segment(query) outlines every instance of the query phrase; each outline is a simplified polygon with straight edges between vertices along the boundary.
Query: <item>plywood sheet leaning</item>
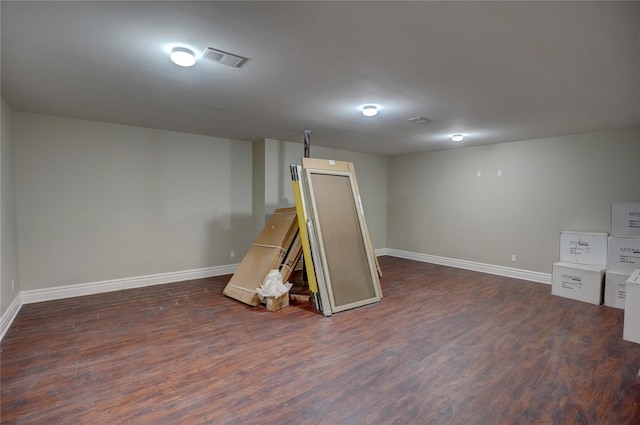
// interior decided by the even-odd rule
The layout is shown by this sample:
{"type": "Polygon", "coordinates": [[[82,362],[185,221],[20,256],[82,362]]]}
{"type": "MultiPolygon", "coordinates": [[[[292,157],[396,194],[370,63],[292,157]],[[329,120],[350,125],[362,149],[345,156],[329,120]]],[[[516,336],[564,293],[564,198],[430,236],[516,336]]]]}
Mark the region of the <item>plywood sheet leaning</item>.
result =
{"type": "Polygon", "coordinates": [[[262,283],[268,272],[273,269],[279,269],[285,258],[288,249],[291,245],[298,231],[298,225],[295,207],[276,209],[255,241],[243,259],[238,269],[226,286],[223,292],[225,295],[238,300],[252,306],[256,306],[260,302],[256,290],[262,283]]]}
{"type": "Polygon", "coordinates": [[[375,255],[369,238],[355,175],[355,170],[352,163],[339,161],[303,158],[302,163],[305,174],[305,182],[308,188],[309,203],[316,232],[324,276],[333,313],[379,301],[381,297],[381,290],[375,255]]]}

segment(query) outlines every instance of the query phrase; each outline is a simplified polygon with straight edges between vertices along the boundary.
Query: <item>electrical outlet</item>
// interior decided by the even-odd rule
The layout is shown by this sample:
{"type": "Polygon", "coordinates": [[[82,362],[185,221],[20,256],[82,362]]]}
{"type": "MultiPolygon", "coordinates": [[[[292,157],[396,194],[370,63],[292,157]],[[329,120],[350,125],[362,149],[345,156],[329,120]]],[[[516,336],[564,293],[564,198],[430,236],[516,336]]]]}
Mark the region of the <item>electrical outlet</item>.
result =
{"type": "Polygon", "coordinates": [[[512,262],[516,262],[516,255],[514,254],[512,255],[511,256],[511,260],[512,262]]]}
{"type": "Polygon", "coordinates": [[[482,174],[480,170],[479,169],[476,173],[477,178],[478,177],[481,177],[482,174]]]}
{"type": "Polygon", "coordinates": [[[12,291],[15,290],[15,283],[13,279],[11,282],[11,289],[12,291]]]}
{"type": "Polygon", "coordinates": [[[500,177],[502,176],[502,171],[503,170],[499,169],[497,171],[497,176],[500,177]]]}
{"type": "Polygon", "coordinates": [[[235,251],[230,251],[230,258],[234,258],[235,256],[235,251]]]}

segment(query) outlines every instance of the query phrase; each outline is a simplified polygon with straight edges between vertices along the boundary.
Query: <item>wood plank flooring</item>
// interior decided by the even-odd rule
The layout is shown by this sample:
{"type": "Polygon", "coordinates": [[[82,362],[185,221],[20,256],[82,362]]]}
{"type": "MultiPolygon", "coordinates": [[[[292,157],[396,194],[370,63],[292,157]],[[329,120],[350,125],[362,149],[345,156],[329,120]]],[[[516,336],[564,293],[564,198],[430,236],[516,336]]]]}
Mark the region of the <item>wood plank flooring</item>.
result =
{"type": "Polygon", "coordinates": [[[268,312],[263,306],[251,307],[221,295],[230,275],[23,306],[1,344],[1,390],[0,417],[2,424],[339,424],[640,424],[640,345],[622,341],[623,311],[552,296],[547,285],[389,257],[381,257],[383,301],[323,318],[305,303],[295,303],[278,312],[268,312]]]}

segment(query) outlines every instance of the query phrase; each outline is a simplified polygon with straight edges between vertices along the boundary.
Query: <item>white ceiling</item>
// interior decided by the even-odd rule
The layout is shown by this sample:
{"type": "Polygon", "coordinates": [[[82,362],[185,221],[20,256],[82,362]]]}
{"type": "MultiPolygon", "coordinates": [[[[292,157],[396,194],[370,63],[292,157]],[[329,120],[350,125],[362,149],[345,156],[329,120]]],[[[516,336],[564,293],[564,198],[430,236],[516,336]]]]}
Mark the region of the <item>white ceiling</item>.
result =
{"type": "Polygon", "coordinates": [[[538,138],[640,125],[640,2],[149,2],[15,2],[3,0],[1,4],[1,93],[13,109],[251,141],[266,138],[302,142],[304,130],[311,130],[311,144],[387,155],[538,138]],[[200,59],[192,68],[180,68],[169,61],[166,50],[180,44],[200,53],[208,46],[250,58],[240,69],[200,59]],[[380,104],[382,110],[376,118],[364,118],[357,108],[368,103],[380,104]],[[462,144],[451,144],[449,135],[460,132],[468,136],[462,144]],[[433,121],[424,126],[406,120],[421,115],[433,121]]]}

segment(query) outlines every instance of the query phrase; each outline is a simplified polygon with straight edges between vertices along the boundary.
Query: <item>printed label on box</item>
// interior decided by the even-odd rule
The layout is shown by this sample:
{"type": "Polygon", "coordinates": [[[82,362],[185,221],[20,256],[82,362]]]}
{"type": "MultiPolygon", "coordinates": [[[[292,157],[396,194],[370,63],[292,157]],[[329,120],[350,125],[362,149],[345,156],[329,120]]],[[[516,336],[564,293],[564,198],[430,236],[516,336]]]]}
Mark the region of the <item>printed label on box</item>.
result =
{"type": "Polygon", "coordinates": [[[606,266],[607,244],[607,234],[605,233],[563,231],[560,235],[560,261],[589,265],[606,266]]]}
{"type": "Polygon", "coordinates": [[[565,289],[574,290],[582,290],[583,286],[581,277],[577,276],[574,276],[570,274],[562,274],[561,287],[565,289]]]}
{"type": "Polygon", "coordinates": [[[628,218],[627,227],[630,228],[636,229],[636,228],[640,229],[640,211],[630,211],[628,214],[628,218]]]}
{"type": "Polygon", "coordinates": [[[591,251],[591,249],[588,242],[579,239],[576,241],[570,241],[570,245],[569,250],[570,254],[575,255],[588,255],[591,251]]]}

